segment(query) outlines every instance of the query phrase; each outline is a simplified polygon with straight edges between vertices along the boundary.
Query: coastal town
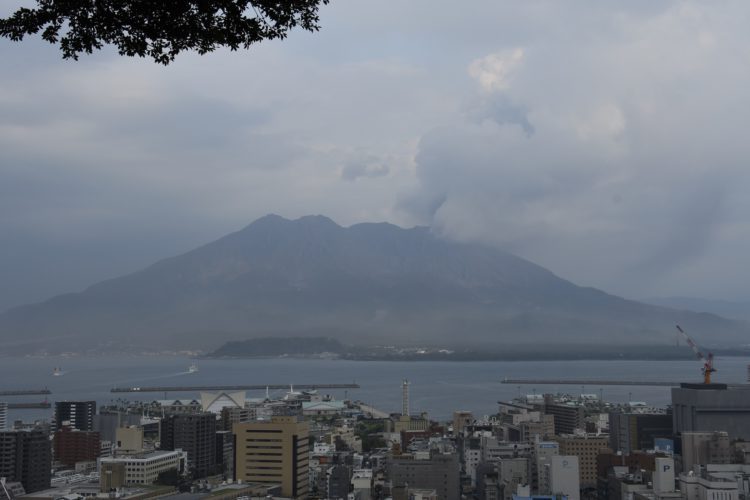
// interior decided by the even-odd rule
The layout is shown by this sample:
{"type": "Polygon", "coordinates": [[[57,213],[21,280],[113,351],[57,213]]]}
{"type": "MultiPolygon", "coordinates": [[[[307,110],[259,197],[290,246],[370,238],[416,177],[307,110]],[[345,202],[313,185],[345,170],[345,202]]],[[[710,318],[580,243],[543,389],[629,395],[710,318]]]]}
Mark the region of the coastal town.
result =
{"type": "Polygon", "coordinates": [[[747,386],[712,383],[685,383],[671,389],[671,406],[656,409],[643,402],[611,403],[594,394],[522,394],[509,401],[497,401],[497,414],[482,417],[457,408],[450,421],[438,421],[410,405],[411,383],[407,379],[392,392],[402,407],[399,413],[386,413],[355,399],[337,399],[310,385],[289,388],[277,397],[266,390],[265,397],[249,398],[246,390],[201,391],[191,398],[118,401],[100,406],[96,401],[53,401],[53,418],[33,421],[9,418],[14,404],[0,403],[0,500],[80,500],[87,498],[206,500],[269,498],[371,500],[413,500],[634,499],[739,500],[750,496],[750,391],[747,386]]]}

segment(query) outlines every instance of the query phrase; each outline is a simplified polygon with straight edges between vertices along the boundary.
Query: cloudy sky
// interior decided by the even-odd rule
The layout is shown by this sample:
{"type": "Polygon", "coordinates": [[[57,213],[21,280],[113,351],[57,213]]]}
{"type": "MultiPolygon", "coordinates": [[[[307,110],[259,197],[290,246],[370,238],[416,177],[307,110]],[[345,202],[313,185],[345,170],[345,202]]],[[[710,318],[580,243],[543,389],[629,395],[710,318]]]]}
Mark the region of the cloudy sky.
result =
{"type": "MultiPolygon", "coordinates": [[[[747,123],[750,110],[750,4],[746,0],[709,2],[595,1],[473,2],[334,0],[321,11],[322,30],[315,34],[300,32],[283,41],[263,44],[248,52],[184,55],[167,68],[146,60],[120,58],[111,49],[75,62],[61,60],[57,48],[34,39],[18,44],[0,39],[0,309],[37,300],[131,271],[224,235],[269,212],[294,217],[320,212],[345,225],[366,221],[388,221],[404,226],[429,225],[445,237],[495,243],[578,283],[634,298],[679,295],[742,300],[750,298],[745,270],[750,252],[750,142],[747,123]]],[[[18,2],[2,2],[0,15],[7,15],[18,2]]]]}

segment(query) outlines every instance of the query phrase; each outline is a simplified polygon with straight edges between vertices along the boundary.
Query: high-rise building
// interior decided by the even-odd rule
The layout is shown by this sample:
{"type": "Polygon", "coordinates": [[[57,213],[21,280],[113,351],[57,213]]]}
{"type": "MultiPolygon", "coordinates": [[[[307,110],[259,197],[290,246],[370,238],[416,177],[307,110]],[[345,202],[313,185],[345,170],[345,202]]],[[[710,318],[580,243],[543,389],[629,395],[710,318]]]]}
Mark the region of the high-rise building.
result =
{"type": "Polygon", "coordinates": [[[100,456],[101,450],[101,442],[99,433],[92,431],[81,431],[73,429],[69,427],[63,427],[54,433],[53,442],[54,457],[56,462],[72,467],[79,462],[88,462],[95,461],[100,456]]]}
{"type": "Polygon", "coordinates": [[[580,472],[580,476],[579,481],[581,486],[588,487],[594,487],[597,483],[597,457],[600,453],[609,451],[609,440],[608,436],[587,435],[568,435],[556,438],[560,446],[560,455],[573,456],[579,457],[576,466],[580,472]]]}
{"type": "Polygon", "coordinates": [[[235,446],[235,479],[250,482],[271,485],[281,485],[282,496],[294,498],[305,498],[309,493],[309,425],[297,416],[276,416],[269,420],[234,424],[235,446]]]}
{"type": "Polygon", "coordinates": [[[728,433],[716,431],[718,432],[682,432],[681,437],[683,470],[689,471],[694,469],[696,465],[719,464],[730,464],[732,455],[728,433]]]}
{"type": "Polygon", "coordinates": [[[160,429],[161,433],[160,444],[160,449],[172,451],[180,449],[186,452],[189,472],[193,478],[202,478],[216,473],[216,436],[217,422],[216,415],[212,413],[189,413],[187,414],[175,414],[169,415],[162,419],[160,429]]]}
{"type": "Polygon", "coordinates": [[[554,424],[555,434],[559,435],[566,434],[572,434],[577,430],[585,428],[584,415],[584,410],[583,406],[573,402],[561,403],[555,402],[545,394],[545,400],[544,412],[545,414],[554,416],[554,424]]]}
{"type": "Polygon", "coordinates": [[[51,449],[50,442],[46,433],[40,430],[17,430],[15,431],[0,431],[0,477],[4,477],[9,481],[16,481],[21,483],[27,493],[31,493],[49,488],[51,476],[51,449]]]}
{"type": "Polygon", "coordinates": [[[55,429],[61,429],[65,422],[69,422],[69,426],[80,431],[94,431],[94,420],[96,413],[96,401],[59,401],[55,403],[54,415],[55,419],[55,429]]]}
{"type": "Polygon", "coordinates": [[[231,430],[219,430],[216,434],[216,459],[217,473],[222,475],[226,478],[234,478],[234,436],[231,430]]]}
{"type": "Polygon", "coordinates": [[[8,406],[7,402],[0,402],[0,431],[6,430],[8,421],[8,406]]]}
{"type": "Polygon", "coordinates": [[[675,434],[692,431],[725,431],[731,440],[741,439],[746,441],[750,440],[750,389],[746,386],[741,387],[737,386],[729,387],[725,384],[681,384],[680,388],[672,388],[673,426],[675,434]]]}
{"type": "Polygon", "coordinates": [[[672,415],[668,413],[614,413],[609,413],[610,448],[614,451],[619,451],[626,455],[639,450],[650,450],[654,448],[654,438],[671,438],[673,434],[672,425],[672,415]]]}

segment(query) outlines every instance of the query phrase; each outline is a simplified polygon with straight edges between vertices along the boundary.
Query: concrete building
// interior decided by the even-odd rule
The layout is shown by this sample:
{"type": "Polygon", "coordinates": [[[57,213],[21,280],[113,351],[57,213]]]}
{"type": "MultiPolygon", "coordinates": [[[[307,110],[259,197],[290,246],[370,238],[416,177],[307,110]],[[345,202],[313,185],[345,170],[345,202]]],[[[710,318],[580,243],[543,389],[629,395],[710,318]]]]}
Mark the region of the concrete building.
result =
{"type": "Polygon", "coordinates": [[[580,474],[578,457],[574,456],[569,456],[559,455],[551,457],[550,464],[550,489],[549,493],[555,495],[563,495],[572,500],[580,500],[580,489],[581,485],[579,479],[580,474]]]}
{"type": "Polygon", "coordinates": [[[202,478],[216,473],[216,432],[217,424],[216,415],[212,413],[197,413],[195,414],[174,414],[166,416],[161,422],[160,429],[161,434],[160,449],[165,451],[184,450],[187,454],[189,474],[194,478],[202,478]]]}
{"type": "Polygon", "coordinates": [[[502,500],[510,500],[519,485],[525,485],[529,483],[528,473],[529,471],[529,458],[507,458],[499,460],[496,467],[498,483],[502,500]]]}
{"type": "Polygon", "coordinates": [[[544,441],[535,443],[532,449],[532,456],[529,462],[530,468],[529,478],[530,490],[542,493],[548,492],[550,487],[549,478],[549,467],[551,462],[551,458],[560,454],[559,447],[559,443],[550,441],[544,441]]]}
{"type": "Polygon", "coordinates": [[[458,500],[460,496],[460,466],[457,454],[442,455],[433,453],[428,460],[417,460],[409,456],[394,456],[388,463],[388,476],[393,490],[409,488],[432,490],[436,492],[438,500],[458,500]]]}
{"type": "Polygon", "coordinates": [[[80,431],[94,431],[94,420],[96,413],[96,401],[59,401],[55,402],[54,415],[56,429],[60,429],[65,422],[69,422],[69,426],[80,431]]]}
{"type": "Polygon", "coordinates": [[[187,454],[179,449],[174,451],[157,451],[121,457],[105,457],[99,459],[100,481],[103,491],[123,486],[140,486],[153,484],[161,473],[173,469],[182,474],[186,468],[187,454]]]}
{"type": "Polygon", "coordinates": [[[597,483],[597,458],[600,453],[609,451],[609,437],[605,435],[603,436],[589,435],[568,435],[556,438],[559,444],[559,451],[560,455],[574,456],[578,457],[578,465],[580,473],[579,481],[582,487],[595,487],[597,483]]]}
{"type": "Polygon", "coordinates": [[[654,438],[671,438],[673,434],[672,425],[672,415],[667,413],[609,413],[609,433],[610,439],[609,446],[613,451],[628,454],[640,450],[650,450],[654,448],[654,438]]]}
{"type": "Polygon", "coordinates": [[[235,479],[256,483],[281,485],[282,496],[294,498],[305,498],[309,491],[309,425],[298,417],[288,416],[276,416],[269,421],[240,423],[234,425],[235,443],[235,479]]]}
{"type": "Polygon", "coordinates": [[[81,431],[65,426],[54,433],[53,440],[54,460],[66,466],[71,467],[80,462],[92,462],[99,458],[101,450],[101,442],[99,433],[92,431],[81,431]]]}
{"type": "Polygon", "coordinates": [[[116,432],[119,427],[141,426],[141,414],[109,409],[111,410],[103,410],[94,416],[94,426],[93,430],[99,432],[102,441],[116,442],[116,432]]]}
{"type": "Polygon", "coordinates": [[[469,411],[454,411],[452,420],[453,434],[455,436],[462,434],[465,428],[473,424],[474,420],[473,414],[469,411]]]}
{"type": "Polygon", "coordinates": [[[21,483],[27,493],[31,493],[50,488],[52,455],[50,442],[46,433],[40,430],[17,430],[15,431],[0,431],[0,477],[4,477],[8,481],[21,483]]]}
{"type": "Polygon", "coordinates": [[[8,406],[7,402],[0,402],[0,431],[6,430],[8,425],[8,406]]]}
{"type": "Polygon", "coordinates": [[[130,454],[134,454],[143,452],[144,434],[143,428],[134,426],[129,427],[121,427],[116,429],[114,446],[117,453],[130,454]]]}
{"type": "Polygon", "coordinates": [[[332,500],[347,500],[349,494],[351,482],[351,468],[343,464],[337,464],[328,468],[326,472],[326,488],[327,494],[326,498],[332,500]]]}
{"type": "Polygon", "coordinates": [[[731,462],[732,454],[729,437],[727,432],[683,432],[681,436],[682,448],[682,457],[683,469],[686,471],[697,470],[696,465],[719,464],[728,464],[731,462]]]}
{"type": "Polygon", "coordinates": [[[734,386],[730,388],[725,384],[681,384],[680,388],[672,388],[673,429],[676,434],[693,431],[726,431],[730,440],[739,439],[750,441],[750,386],[734,386]]]}
{"type": "Polygon", "coordinates": [[[737,480],[732,479],[713,474],[704,470],[700,474],[686,473],[680,474],[679,479],[680,492],[684,500],[740,500],[740,493],[737,480]]]}
{"type": "Polygon", "coordinates": [[[224,430],[216,432],[216,472],[229,480],[234,477],[234,434],[230,431],[222,431],[224,430]]]}
{"type": "Polygon", "coordinates": [[[574,402],[558,403],[551,400],[551,398],[547,398],[544,407],[544,413],[554,417],[554,424],[555,434],[559,435],[566,434],[573,434],[577,430],[581,430],[585,429],[584,411],[584,407],[574,402]]]}

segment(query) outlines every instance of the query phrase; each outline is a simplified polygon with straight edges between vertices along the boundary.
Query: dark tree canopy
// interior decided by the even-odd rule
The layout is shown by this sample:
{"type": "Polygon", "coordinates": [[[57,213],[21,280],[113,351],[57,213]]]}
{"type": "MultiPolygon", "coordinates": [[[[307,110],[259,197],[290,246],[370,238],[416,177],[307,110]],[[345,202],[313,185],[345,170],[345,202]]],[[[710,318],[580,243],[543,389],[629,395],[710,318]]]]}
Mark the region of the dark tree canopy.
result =
{"type": "Polygon", "coordinates": [[[261,41],[286,37],[289,31],[298,26],[309,31],[318,31],[319,25],[318,8],[330,0],[45,0],[36,0],[36,8],[20,8],[9,17],[0,20],[0,36],[21,42],[25,36],[41,32],[42,39],[59,45],[64,58],[78,59],[79,54],[93,52],[108,44],[115,45],[121,55],[153,58],[158,63],[169,64],[180,52],[194,50],[203,55],[221,47],[237,50],[261,41]]]}

